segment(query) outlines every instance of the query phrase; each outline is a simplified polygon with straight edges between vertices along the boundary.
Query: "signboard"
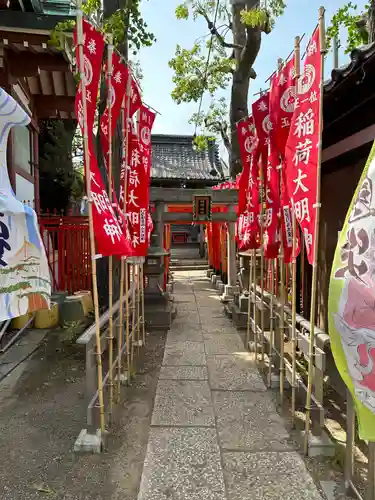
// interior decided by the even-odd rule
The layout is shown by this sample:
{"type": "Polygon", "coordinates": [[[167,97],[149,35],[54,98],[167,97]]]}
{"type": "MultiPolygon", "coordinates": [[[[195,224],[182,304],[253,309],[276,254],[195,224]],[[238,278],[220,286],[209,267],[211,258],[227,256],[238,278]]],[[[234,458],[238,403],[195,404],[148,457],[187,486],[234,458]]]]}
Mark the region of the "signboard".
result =
{"type": "Polygon", "coordinates": [[[208,196],[195,196],[193,203],[193,220],[199,221],[204,220],[211,220],[212,203],[211,196],[207,195],[208,196]]]}

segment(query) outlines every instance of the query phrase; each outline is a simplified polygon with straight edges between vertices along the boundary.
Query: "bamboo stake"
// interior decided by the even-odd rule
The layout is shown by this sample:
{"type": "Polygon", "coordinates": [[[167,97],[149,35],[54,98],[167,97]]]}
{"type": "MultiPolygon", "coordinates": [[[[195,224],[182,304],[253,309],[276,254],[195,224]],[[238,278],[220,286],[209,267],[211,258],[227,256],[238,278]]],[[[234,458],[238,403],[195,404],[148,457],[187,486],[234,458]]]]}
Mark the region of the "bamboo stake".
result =
{"type": "Polygon", "coordinates": [[[100,419],[100,427],[103,439],[105,432],[104,398],[103,391],[103,375],[102,358],[99,317],[99,303],[97,283],[96,257],[95,248],[95,241],[92,208],[92,201],[90,179],[90,160],[88,144],[87,108],[86,91],[86,80],[83,62],[84,61],[83,42],[83,25],[82,0],[77,0],[77,40],[80,62],[81,60],[80,77],[82,93],[83,123],[83,140],[85,163],[85,174],[86,190],[88,201],[89,235],[90,235],[90,250],[92,262],[92,276],[93,296],[95,320],[96,347],[97,367],[98,395],[98,403],[100,419]]]}
{"type": "Polygon", "coordinates": [[[131,313],[132,319],[131,326],[132,324],[131,335],[131,364],[133,367],[134,357],[134,345],[136,337],[135,338],[136,326],[136,320],[137,322],[136,313],[136,290],[135,269],[135,265],[132,261],[131,268],[131,277],[133,286],[132,287],[131,313]]]}
{"type": "Polygon", "coordinates": [[[315,338],[315,317],[317,285],[317,273],[319,238],[320,213],[321,201],[321,169],[322,147],[323,111],[323,94],[324,72],[324,59],[326,51],[325,32],[325,8],[320,6],[319,13],[320,44],[321,58],[321,71],[320,94],[319,125],[319,138],[318,153],[317,176],[316,209],[314,251],[314,257],[312,275],[311,300],[310,321],[309,355],[308,372],[308,384],[306,400],[306,415],[305,428],[304,451],[308,456],[308,448],[310,425],[313,376],[314,336],[315,338]]]}
{"type": "Polygon", "coordinates": [[[254,327],[254,346],[255,360],[257,363],[258,353],[258,344],[257,323],[257,297],[256,266],[256,249],[254,249],[253,252],[253,292],[254,302],[253,309],[254,323],[253,321],[254,327]]]}
{"type": "Polygon", "coordinates": [[[144,290],[144,259],[143,257],[142,262],[142,263],[140,267],[140,277],[141,297],[141,313],[142,323],[141,321],[142,327],[142,337],[143,345],[147,344],[146,343],[145,321],[145,311],[144,290]]]}
{"type": "Polygon", "coordinates": [[[141,338],[141,327],[140,320],[141,322],[140,311],[140,302],[141,298],[140,293],[140,266],[139,262],[136,266],[137,289],[137,297],[136,301],[137,305],[137,341],[138,351],[139,353],[139,349],[143,344],[141,338]]]}
{"type": "MultiPolygon", "coordinates": [[[[113,343],[114,339],[113,332],[113,257],[109,255],[108,280],[109,289],[108,293],[109,299],[109,334],[108,338],[109,356],[108,378],[109,392],[109,408],[108,413],[109,423],[111,424],[113,416],[113,397],[114,393],[113,388],[113,343]]],[[[109,198],[111,205],[113,201],[112,182],[112,126],[111,122],[112,118],[112,70],[113,48],[113,39],[112,35],[108,35],[107,60],[107,72],[108,84],[107,95],[108,117],[108,138],[109,142],[108,161],[108,172],[109,198]]]]}
{"type": "MultiPolygon", "coordinates": [[[[284,252],[283,241],[281,241],[280,252],[279,256],[280,274],[280,322],[279,326],[280,344],[280,368],[279,366],[280,374],[280,392],[281,402],[283,402],[284,394],[284,382],[285,372],[284,349],[284,341],[285,319],[285,273],[284,256],[284,252]]],[[[282,185],[282,176],[280,176],[280,182],[282,185]]]]}
{"type": "MultiPolygon", "coordinates": [[[[128,331],[129,318],[128,309],[128,294],[129,290],[127,274],[128,270],[125,256],[121,260],[120,283],[120,300],[119,321],[118,344],[118,365],[117,388],[117,399],[119,403],[121,388],[122,366],[123,340],[123,333],[124,327],[123,323],[124,299],[124,292],[125,290],[126,309],[125,318],[127,334],[126,335],[126,342],[128,381],[130,378],[129,338],[128,331]]],[[[129,71],[126,92],[126,98],[124,97],[122,104],[121,116],[122,124],[122,135],[123,139],[122,146],[123,150],[122,153],[123,157],[122,160],[125,166],[124,181],[123,187],[124,193],[123,212],[126,218],[127,216],[127,209],[126,205],[127,195],[127,182],[128,170],[127,166],[128,158],[129,117],[130,113],[131,85],[131,75],[129,71]]]]}
{"type": "Polygon", "coordinates": [[[274,294],[273,296],[274,290],[274,259],[270,260],[271,270],[271,283],[270,288],[271,292],[270,301],[270,329],[269,352],[269,362],[268,381],[268,385],[270,389],[272,386],[272,362],[274,347],[274,318],[273,314],[274,314],[273,310],[274,294]]]}
{"type": "MultiPolygon", "coordinates": [[[[297,224],[295,212],[293,206],[292,211],[292,266],[292,330],[291,334],[292,348],[292,401],[291,405],[292,421],[293,428],[295,424],[296,400],[296,349],[297,345],[296,324],[296,305],[297,283],[297,262],[296,258],[297,242],[297,224]]],[[[298,35],[295,39],[295,45],[294,49],[296,82],[296,86],[298,86],[298,81],[300,77],[300,38],[298,35]]]]}
{"type": "Polygon", "coordinates": [[[261,160],[260,176],[261,194],[261,211],[260,222],[261,220],[260,228],[261,250],[261,275],[260,279],[261,291],[261,307],[260,312],[261,318],[261,360],[264,365],[265,346],[264,339],[264,259],[264,197],[265,192],[264,183],[264,167],[263,160],[261,160]]]}
{"type": "Polygon", "coordinates": [[[129,266],[127,262],[125,262],[125,276],[126,296],[126,300],[125,304],[126,310],[126,346],[127,360],[128,380],[131,381],[132,371],[132,363],[131,354],[130,341],[131,343],[130,334],[130,318],[129,295],[129,266]]]}
{"type": "Polygon", "coordinates": [[[250,338],[251,318],[251,294],[252,276],[253,264],[252,260],[249,254],[249,273],[248,294],[248,310],[247,327],[246,346],[249,347],[250,338]]]}

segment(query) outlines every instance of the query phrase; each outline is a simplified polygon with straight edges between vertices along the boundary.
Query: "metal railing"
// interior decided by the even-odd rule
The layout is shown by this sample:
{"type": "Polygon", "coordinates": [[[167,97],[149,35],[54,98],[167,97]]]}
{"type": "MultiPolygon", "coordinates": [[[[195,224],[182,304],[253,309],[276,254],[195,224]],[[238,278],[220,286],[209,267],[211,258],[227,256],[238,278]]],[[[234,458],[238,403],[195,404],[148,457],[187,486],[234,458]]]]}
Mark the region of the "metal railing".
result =
{"type": "MultiPolygon", "coordinates": [[[[361,441],[356,431],[356,415],[354,403],[349,391],[343,393],[342,388],[330,381],[339,377],[332,355],[329,335],[320,328],[315,327],[313,370],[312,421],[312,433],[316,436],[322,436],[327,429],[326,413],[329,402],[325,398],[325,389],[327,385],[335,392],[340,402],[340,409],[344,416],[346,430],[344,473],[346,493],[360,500],[375,500],[375,443],[361,441]],[[359,449],[367,459],[367,479],[358,482],[359,473],[363,474],[363,468],[360,472],[355,466],[359,449]]],[[[257,286],[254,294],[254,284],[250,288],[250,301],[256,304],[256,310],[258,315],[266,310],[269,320],[264,322],[265,327],[263,332],[258,321],[254,318],[253,307],[250,324],[253,341],[269,347],[269,351],[262,349],[269,354],[268,365],[269,374],[268,378],[269,386],[273,386],[272,376],[279,381],[280,366],[285,372],[285,377],[292,388],[292,370],[291,357],[286,346],[291,342],[292,312],[290,306],[284,304],[284,331],[280,330],[281,320],[281,303],[278,297],[264,290],[262,299],[261,288],[257,286]],[[270,332],[270,326],[274,327],[274,333],[270,332]],[[282,352],[284,352],[283,363],[281,361],[282,352]],[[284,349],[279,348],[282,341],[284,349]],[[272,342],[272,333],[276,341],[272,342]]],[[[296,320],[296,331],[298,354],[297,367],[294,387],[303,393],[307,391],[307,376],[306,363],[308,363],[310,322],[297,313],[296,320]]]]}

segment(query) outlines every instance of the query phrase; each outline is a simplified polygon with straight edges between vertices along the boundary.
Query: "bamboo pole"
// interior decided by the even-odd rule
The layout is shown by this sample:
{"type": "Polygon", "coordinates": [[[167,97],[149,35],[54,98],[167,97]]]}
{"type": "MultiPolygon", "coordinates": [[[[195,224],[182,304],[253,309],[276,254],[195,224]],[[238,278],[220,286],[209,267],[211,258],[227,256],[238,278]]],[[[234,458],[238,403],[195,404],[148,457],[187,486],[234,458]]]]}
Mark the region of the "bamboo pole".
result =
{"type": "Polygon", "coordinates": [[[141,297],[141,314],[142,322],[141,320],[142,330],[142,337],[143,345],[147,344],[146,343],[145,321],[145,311],[144,290],[144,259],[143,257],[142,262],[140,268],[140,277],[141,297]]]}
{"type": "Polygon", "coordinates": [[[272,386],[272,362],[274,347],[274,314],[273,309],[274,295],[274,259],[270,259],[271,271],[271,277],[270,292],[271,290],[270,299],[270,328],[269,351],[269,360],[268,381],[268,385],[270,389],[272,386]]]}
{"type": "Polygon", "coordinates": [[[85,173],[86,191],[88,199],[88,214],[89,222],[90,250],[92,262],[91,268],[92,272],[93,299],[94,305],[96,343],[97,371],[98,393],[98,404],[100,420],[100,428],[103,439],[105,432],[104,398],[103,391],[103,376],[102,357],[100,333],[99,312],[99,303],[97,283],[97,273],[94,230],[93,221],[91,188],[90,161],[88,142],[88,134],[93,132],[88,130],[87,120],[86,81],[83,60],[84,62],[83,41],[83,25],[82,0],[77,0],[77,39],[79,58],[81,62],[80,74],[80,78],[82,94],[83,122],[83,141],[85,164],[85,173]]]}
{"type": "MultiPolygon", "coordinates": [[[[109,396],[109,403],[108,418],[110,425],[113,417],[113,401],[114,397],[113,382],[113,343],[114,339],[113,330],[113,257],[109,255],[108,279],[109,317],[109,332],[108,341],[109,359],[108,374],[109,396]]],[[[109,199],[112,206],[113,201],[112,182],[112,109],[112,70],[113,48],[113,39],[112,35],[108,35],[107,60],[107,78],[108,82],[107,95],[108,117],[108,139],[109,143],[108,160],[108,173],[109,199]]]]}
{"type": "Polygon", "coordinates": [[[132,320],[131,323],[132,328],[131,329],[131,364],[133,368],[134,356],[134,347],[136,336],[135,337],[136,327],[136,320],[137,322],[136,313],[136,284],[135,269],[135,265],[132,261],[131,266],[131,277],[133,286],[132,287],[131,313],[132,320]]]}
{"type": "Polygon", "coordinates": [[[319,232],[321,200],[321,169],[322,147],[323,113],[323,94],[324,72],[324,59],[326,51],[325,30],[325,8],[320,6],[319,13],[320,44],[321,58],[321,71],[320,94],[319,125],[318,159],[317,170],[316,213],[315,226],[314,231],[315,235],[314,246],[314,257],[312,275],[311,300],[310,319],[309,355],[308,366],[308,384],[306,400],[306,412],[304,450],[305,454],[308,455],[308,449],[310,425],[313,376],[313,368],[315,325],[316,305],[318,262],[319,232]]]}
{"type": "MultiPolygon", "coordinates": [[[[285,319],[285,275],[284,252],[283,241],[281,241],[279,258],[280,274],[280,282],[279,286],[280,298],[280,315],[279,330],[280,340],[280,358],[279,362],[280,384],[280,392],[281,402],[283,402],[284,394],[285,363],[284,358],[284,341],[285,319]]],[[[282,176],[280,176],[280,183],[282,187],[282,176]]]]}
{"type": "MultiPolygon", "coordinates": [[[[292,286],[292,329],[291,333],[292,353],[292,400],[291,404],[292,422],[293,428],[295,424],[296,400],[296,349],[297,345],[296,324],[296,305],[297,283],[297,261],[296,257],[297,245],[297,223],[294,208],[292,206],[292,286]]],[[[298,35],[295,39],[294,55],[295,59],[296,86],[298,86],[298,81],[300,77],[300,38],[298,35]]]]}
{"type": "Polygon", "coordinates": [[[254,302],[253,309],[254,323],[253,321],[254,329],[254,346],[255,360],[257,363],[258,353],[258,345],[257,322],[257,283],[256,278],[257,280],[256,265],[256,249],[254,249],[253,252],[253,292],[254,302]]]}
{"type": "Polygon", "coordinates": [[[253,264],[253,263],[251,258],[249,254],[249,273],[248,294],[248,311],[247,326],[246,347],[249,348],[250,337],[251,321],[251,292],[253,264]]]}
{"type": "Polygon", "coordinates": [[[141,323],[140,310],[140,303],[141,299],[140,292],[141,294],[140,287],[140,265],[139,261],[136,265],[137,288],[137,319],[137,340],[138,352],[143,343],[141,339],[141,326],[140,321],[141,323]]]}
{"type": "MultiPolygon", "coordinates": [[[[124,326],[123,322],[124,314],[124,293],[125,291],[126,309],[125,313],[126,335],[127,371],[128,381],[130,378],[129,338],[128,331],[129,318],[128,309],[128,294],[129,290],[128,281],[128,268],[125,257],[121,257],[120,284],[120,302],[119,319],[118,342],[118,360],[117,391],[117,400],[119,403],[121,388],[122,366],[123,342],[123,336],[124,326]]],[[[124,191],[123,212],[126,218],[127,208],[126,209],[127,192],[127,181],[128,171],[127,167],[128,157],[128,132],[129,128],[128,124],[130,111],[131,87],[131,75],[129,71],[126,92],[126,97],[124,97],[122,104],[121,116],[122,126],[122,135],[123,139],[122,144],[122,161],[125,166],[123,190],[124,191]]]]}
{"type": "Polygon", "coordinates": [[[264,259],[264,201],[266,197],[265,195],[264,178],[264,163],[262,158],[261,163],[260,173],[261,195],[261,211],[260,222],[261,220],[260,228],[261,250],[261,276],[260,280],[261,290],[261,307],[260,311],[261,337],[261,360],[264,365],[265,346],[264,337],[264,259]]]}

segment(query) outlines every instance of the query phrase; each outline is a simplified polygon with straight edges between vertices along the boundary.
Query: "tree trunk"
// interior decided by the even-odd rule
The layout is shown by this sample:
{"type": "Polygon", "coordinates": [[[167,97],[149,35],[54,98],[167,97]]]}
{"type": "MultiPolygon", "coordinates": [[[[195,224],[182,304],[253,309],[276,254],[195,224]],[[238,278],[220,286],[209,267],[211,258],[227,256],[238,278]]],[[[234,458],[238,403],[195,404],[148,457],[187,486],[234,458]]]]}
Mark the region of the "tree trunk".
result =
{"type": "Polygon", "coordinates": [[[368,17],[368,21],[367,26],[369,38],[369,43],[371,43],[375,41],[375,0],[371,0],[369,5],[368,17]]]}
{"type": "Polygon", "coordinates": [[[236,123],[248,115],[248,95],[250,80],[254,75],[253,65],[260,49],[261,39],[261,32],[260,28],[252,28],[246,27],[242,24],[241,19],[240,12],[246,8],[251,9],[258,3],[257,0],[245,0],[232,5],[233,31],[233,37],[235,45],[241,45],[243,49],[235,49],[234,53],[236,64],[236,68],[234,72],[231,92],[230,115],[231,139],[231,151],[229,157],[230,173],[233,180],[242,169],[236,123]]]}

